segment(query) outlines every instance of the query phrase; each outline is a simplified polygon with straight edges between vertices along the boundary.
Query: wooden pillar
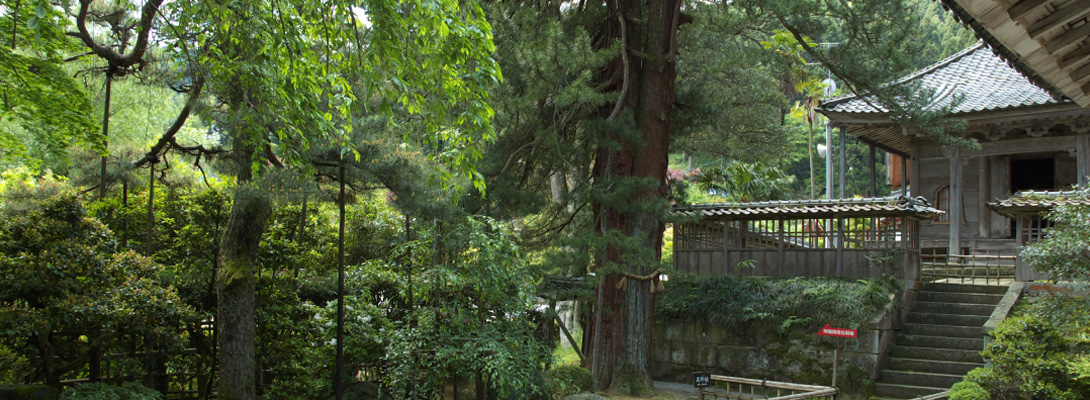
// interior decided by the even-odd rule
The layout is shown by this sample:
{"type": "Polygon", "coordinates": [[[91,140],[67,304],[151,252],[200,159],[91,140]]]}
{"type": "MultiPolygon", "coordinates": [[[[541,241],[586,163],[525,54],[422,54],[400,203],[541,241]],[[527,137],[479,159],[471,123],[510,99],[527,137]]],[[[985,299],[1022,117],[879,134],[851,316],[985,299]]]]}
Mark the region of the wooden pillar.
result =
{"type": "Polygon", "coordinates": [[[921,165],[922,151],[921,146],[918,140],[913,140],[911,147],[912,151],[911,158],[911,172],[908,178],[913,181],[910,187],[910,197],[915,198],[922,195],[922,186],[921,165]]]}
{"type": "Polygon", "coordinates": [[[991,212],[987,205],[988,201],[992,200],[991,187],[991,164],[990,157],[979,157],[979,164],[980,171],[979,180],[979,191],[977,208],[979,221],[978,226],[979,235],[983,238],[991,238],[991,212]]]}
{"type": "Polygon", "coordinates": [[[950,181],[949,186],[950,190],[949,201],[949,236],[948,255],[959,255],[961,244],[960,240],[963,202],[962,201],[963,189],[962,180],[963,172],[960,149],[949,149],[949,169],[950,181]]]}
{"type": "MultiPolygon", "coordinates": [[[[1007,198],[1010,194],[1010,158],[1006,155],[989,157],[989,162],[990,182],[989,186],[993,197],[1000,197],[1007,198]]],[[[996,214],[991,216],[990,227],[990,237],[995,238],[1005,238],[1010,237],[1010,219],[996,214]]]]}
{"type": "Polygon", "coordinates": [[[1088,183],[1088,175],[1090,175],[1090,133],[1079,133],[1076,138],[1076,149],[1078,181],[1079,186],[1086,187],[1088,183]]]}
{"type": "MultiPolygon", "coordinates": [[[[901,197],[908,197],[908,187],[909,183],[908,181],[909,177],[908,172],[908,156],[900,156],[901,168],[901,197]]],[[[913,164],[916,165],[915,161],[913,164]]]]}
{"type": "Polygon", "coordinates": [[[844,222],[844,218],[839,216],[835,217],[837,231],[836,250],[836,277],[843,277],[843,250],[845,246],[844,222]]]}
{"type": "Polygon", "coordinates": [[[846,176],[846,128],[842,126],[839,129],[839,172],[839,198],[845,198],[846,176]]]}
{"type": "Polygon", "coordinates": [[[869,156],[870,178],[870,197],[878,197],[877,188],[876,158],[876,148],[872,143],[869,147],[869,156]]]}

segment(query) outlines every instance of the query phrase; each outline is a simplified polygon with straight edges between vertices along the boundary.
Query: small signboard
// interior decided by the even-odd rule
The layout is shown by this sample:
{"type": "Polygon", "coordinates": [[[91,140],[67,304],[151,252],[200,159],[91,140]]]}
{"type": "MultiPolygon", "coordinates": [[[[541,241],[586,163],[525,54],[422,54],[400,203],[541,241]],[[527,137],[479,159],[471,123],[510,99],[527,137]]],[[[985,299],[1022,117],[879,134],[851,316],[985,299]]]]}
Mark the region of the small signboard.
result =
{"type": "Polygon", "coordinates": [[[710,386],[710,378],[711,374],[704,372],[698,372],[694,374],[694,387],[701,388],[710,386]]]}
{"type": "Polygon", "coordinates": [[[818,333],[818,335],[823,336],[828,336],[850,338],[857,338],[857,330],[853,329],[839,328],[834,328],[829,326],[827,323],[818,333]]]}

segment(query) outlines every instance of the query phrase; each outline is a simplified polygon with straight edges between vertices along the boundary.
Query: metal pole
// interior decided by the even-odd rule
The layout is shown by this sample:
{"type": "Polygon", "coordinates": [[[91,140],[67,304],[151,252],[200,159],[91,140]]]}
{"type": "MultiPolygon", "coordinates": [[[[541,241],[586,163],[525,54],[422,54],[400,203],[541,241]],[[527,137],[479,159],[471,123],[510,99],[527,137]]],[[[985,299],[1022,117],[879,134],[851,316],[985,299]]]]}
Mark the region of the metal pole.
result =
{"type": "Polygon", "coordinates": [[[345,270],[344,254],[345,220],[345,170],[343,162],[339,165],[338,173],[340,182],[339,205],[338,265],[338,292],[337,315],[336,350],[336,374],[334,378],[335,391],[337,400],[343,399],[344,349],[343,335],[344,333],[344,292],[345,270]]]}

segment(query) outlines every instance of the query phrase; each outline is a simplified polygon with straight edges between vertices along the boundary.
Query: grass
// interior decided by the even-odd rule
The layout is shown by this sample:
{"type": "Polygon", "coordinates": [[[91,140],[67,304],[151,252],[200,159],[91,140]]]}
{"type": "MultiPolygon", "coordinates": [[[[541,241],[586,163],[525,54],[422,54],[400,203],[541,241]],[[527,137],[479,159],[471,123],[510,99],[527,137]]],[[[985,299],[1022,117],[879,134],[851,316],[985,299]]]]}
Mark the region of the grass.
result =
{"type": "MultiPolygon", "coordinates": [[[[568,344],[566,338],[562,338],[560,345],[555,349],[553,354],[554,364],[558,366],[565,365],[579,365],[580,361],[579,357],[574,348],[568,344]]],[[[568,328],[573,329],[572,334],[573,338],[577,344],[582,343],[582,329],[576,328],[568,328]]]]}

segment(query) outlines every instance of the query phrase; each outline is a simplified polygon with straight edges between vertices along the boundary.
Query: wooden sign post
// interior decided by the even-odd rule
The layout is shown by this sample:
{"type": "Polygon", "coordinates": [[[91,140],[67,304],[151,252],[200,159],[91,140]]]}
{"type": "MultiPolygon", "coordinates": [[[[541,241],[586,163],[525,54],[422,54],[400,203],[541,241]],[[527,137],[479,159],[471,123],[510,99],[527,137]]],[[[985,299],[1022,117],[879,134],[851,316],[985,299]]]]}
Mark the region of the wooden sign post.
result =
{"type": "MultiPolygon", "coordinates": [[[[826,336],[846,338],[857,338],[857,330],[853,329],[839,328],[833,328],[827,324],[816,333],[820,336],[826,336]]],[[[832,382],[831,386],[836,388],[836,382],[839,359],[840,342],[836,342],[836,347],[834,348],[833,363],[832,382]]]]}
{"type": "Polygon", "coordinates": [[[706,372],[693,372],[694,378],[694,385],[698,390],[698,395],[700,400],[704,400],[704,388],[710,385],[711,378],[711,374],[706,372]]]}

